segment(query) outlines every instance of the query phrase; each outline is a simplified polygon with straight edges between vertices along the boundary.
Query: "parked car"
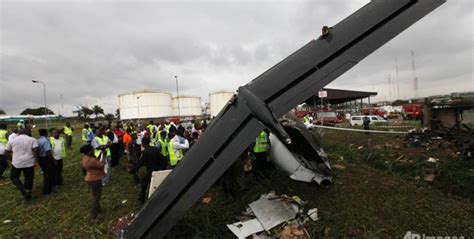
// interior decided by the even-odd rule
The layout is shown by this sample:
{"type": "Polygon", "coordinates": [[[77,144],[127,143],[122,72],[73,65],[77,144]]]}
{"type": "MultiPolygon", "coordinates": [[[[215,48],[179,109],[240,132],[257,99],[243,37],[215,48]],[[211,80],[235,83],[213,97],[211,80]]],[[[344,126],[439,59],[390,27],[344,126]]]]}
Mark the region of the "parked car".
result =
{"type": "Polygon", "coordinates": [[[318,111],[316,114],[316,124],[321,124],[321,122],[326,123],[334,123],[332,124],[338,123],[342,123],[343,121],[343,116],[338,116],[335,111],[318,111]]]}
{"type": "Polygon", "coordinates": [[[357,125],[362,126],[364,117],[369,117],[370,123],[370,124],[379,123],[385,123],[388,121],[384,119],[384,118],[377,115],[357,115],[351,117],[350,122],[351,126],[355,126],[357,125]]]}

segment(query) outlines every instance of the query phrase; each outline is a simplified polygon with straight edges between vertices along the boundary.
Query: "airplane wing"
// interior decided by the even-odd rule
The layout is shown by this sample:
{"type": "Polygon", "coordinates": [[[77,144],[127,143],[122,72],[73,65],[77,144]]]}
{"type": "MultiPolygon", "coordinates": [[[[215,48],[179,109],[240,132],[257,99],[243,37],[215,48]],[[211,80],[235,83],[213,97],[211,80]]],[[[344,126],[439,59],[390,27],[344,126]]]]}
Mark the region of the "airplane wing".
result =
{"type": "Polygon", "coordinates": [[[327,85],[391,39],[445,2],[445,0],[374,0],[369,3],[333,27],[328,34],[310,42],[244,86],[240,87],[237,96],[232,99],[202,135],[199,140],[150,198],[125,232],[124,238],[162,238],[192,206],[251,144],[263,128],[268,128],[282,139],[282,142],[291,143],[288,136],[276,119],[280,117],[327,85]]]}

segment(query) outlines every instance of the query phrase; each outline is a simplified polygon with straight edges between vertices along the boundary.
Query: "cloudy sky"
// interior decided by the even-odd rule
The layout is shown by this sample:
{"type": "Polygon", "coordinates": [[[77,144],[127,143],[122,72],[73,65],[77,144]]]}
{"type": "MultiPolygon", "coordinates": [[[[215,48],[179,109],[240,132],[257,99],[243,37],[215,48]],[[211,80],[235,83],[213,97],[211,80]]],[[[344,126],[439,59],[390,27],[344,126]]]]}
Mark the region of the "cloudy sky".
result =
{"type": "MultiPolygon", "coordinates": [[[[28,107],[39,107],[43,105],[42,85],[32,84],[31,79],[47,82],[47,102],[56,113],[61,112],[59,95],[63,95],[63,114],[70,115],[73,107],[77,105],[101,105],[108,112],[114,112],[118,105],[118,94],[143,89],[175,91],[174,76],[178,76],[182,94],[201,96],[205,102],[209,91],[221,89],[234,89],[246,83],[320,34],[321,26],[335,24],[370,1],[367,0],[260,1],[80,1],[0,1],[0,55],[0,107],[10,114],[16,114],[28,107]]],[[[398,58],[400,93],[401,98],[414,97],[410,50],[415,51],[416,74],[419,79],[419,96],[474,90],[473,63],[473,0],[451,0],[442,6],[378,50],[344,75],[328,86],[334,88],[374,91],[379,93],[375,100],[384,100],[397,97],[396,90],[389,90],[388,75],[395,81],[395,58],[398,58]]]]}

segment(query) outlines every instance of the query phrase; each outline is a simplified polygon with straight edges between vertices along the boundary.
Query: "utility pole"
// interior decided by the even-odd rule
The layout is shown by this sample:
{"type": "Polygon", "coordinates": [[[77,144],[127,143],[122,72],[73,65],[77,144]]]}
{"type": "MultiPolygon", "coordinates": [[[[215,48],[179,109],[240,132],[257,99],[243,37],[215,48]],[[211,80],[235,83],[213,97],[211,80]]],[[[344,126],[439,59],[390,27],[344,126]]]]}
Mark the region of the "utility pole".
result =
{"type": "Polygon", "coordinates": [[[392,75],[388,74],[388,78],[389,90],[389,101],[392,101],[392,87],[391,76],[392,75]]]}
{"type": "Polygon", "coordinates": [[[137,107],[138,119],[140,119],[140,106],[139,102],[140,96],[135,97],[137,98],[137,107]]]}
{"type": "Polygon", "coordinates": [[[44,114],[45,118],[46,128],[49,129],[49,124],[47,115],[48,115],[47,103],[46,94],[46,86],[45,82],[34,80],[31,81],[34,83],[38,83],[43,85],[43,89],[44,103],[44,114]]]}
{"type": "Polygon", "coordinates": [[[395,63],[396,77],[397,93],[397,99],[400,99],[400,95],[399,80],[399,75],[398,64],[397,57],[395,57],[395,63]]]}
{"type": "Polygon", "coordinates": [[[175,74],[174,78],[175,76],[176,84],[177,100],[178,113],[178,117],[182,116],[180,114],[180,100],[179,91],[178,82],[178,78],[175,74]]]}
{"type": "Polygon", "coordinates": [[[61,107],[60,105],[61,108],[60,113],[61,116],[65,116],[62,114],[64,114],[63,101],[63,94],[60,94],[61,107]]]}
{"type": "Polygon", "coordinates": [[[418,79],[416,75],[415,59],[414,56],[415,54],[413,50],[411,50],[412,65],[413,77],[413,83],[415,98],[418,98],[418,89],[419,85],[418,79]]]}

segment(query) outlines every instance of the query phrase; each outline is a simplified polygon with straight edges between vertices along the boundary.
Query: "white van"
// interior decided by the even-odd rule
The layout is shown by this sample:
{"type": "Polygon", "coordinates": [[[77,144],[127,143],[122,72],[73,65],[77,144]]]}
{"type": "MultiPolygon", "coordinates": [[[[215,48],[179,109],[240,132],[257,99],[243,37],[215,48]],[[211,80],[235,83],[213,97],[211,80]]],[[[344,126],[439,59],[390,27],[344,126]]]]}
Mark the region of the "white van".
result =
{"type": "Polygon", "coordinates": [[[370,124],[387,122],[385,119],[377,115],[357,115],[351,117],[350,122],[351,126],[355,126],[357,125],[362,126],[364,117],[369,117],[370,121],[370,124]]]}

